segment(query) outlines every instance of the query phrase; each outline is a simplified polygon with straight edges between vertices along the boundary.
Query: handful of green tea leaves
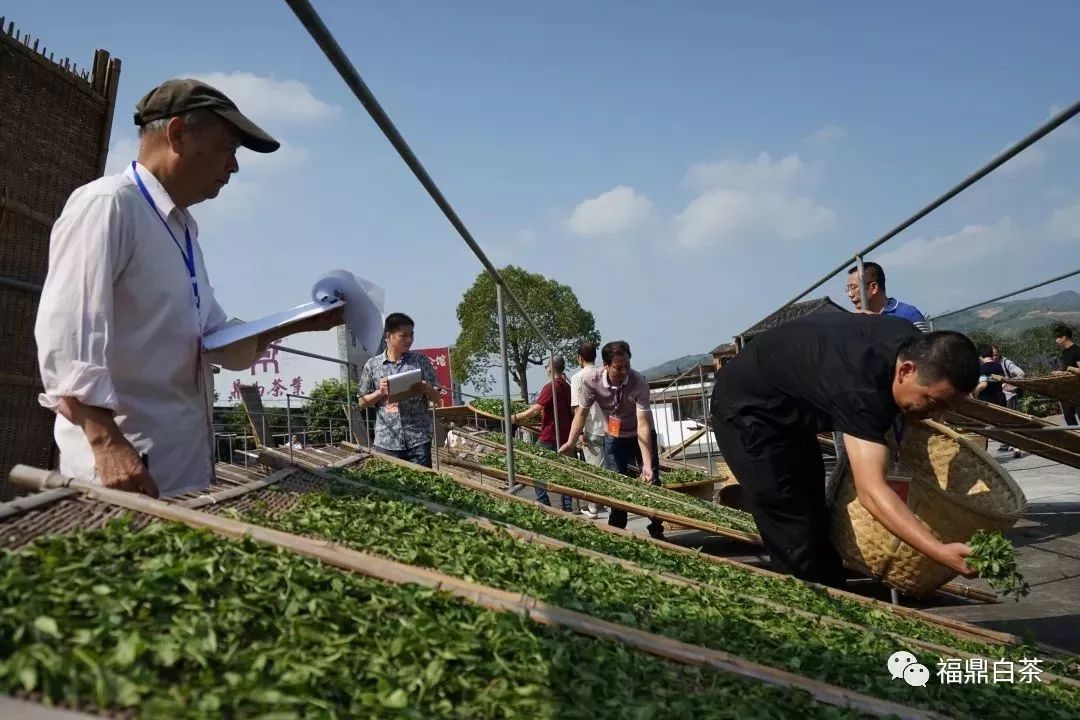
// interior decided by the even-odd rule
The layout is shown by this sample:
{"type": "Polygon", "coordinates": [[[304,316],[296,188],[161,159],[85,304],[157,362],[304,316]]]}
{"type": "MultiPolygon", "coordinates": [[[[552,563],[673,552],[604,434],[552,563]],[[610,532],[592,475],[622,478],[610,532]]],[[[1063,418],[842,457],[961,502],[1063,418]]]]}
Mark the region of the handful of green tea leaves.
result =
{"type": "Polygon", "coordinates": [[[1016,601],[1030,593],[1030,586],[1017,571],[1014,546],[999,532],[988,532],[980,530],[973,535],[968,543],[974,552],[966,561],[969,567],[977,571],[981,577],[986,579],[994,589],[1006,597],[1012,595],[1016,601]]]}

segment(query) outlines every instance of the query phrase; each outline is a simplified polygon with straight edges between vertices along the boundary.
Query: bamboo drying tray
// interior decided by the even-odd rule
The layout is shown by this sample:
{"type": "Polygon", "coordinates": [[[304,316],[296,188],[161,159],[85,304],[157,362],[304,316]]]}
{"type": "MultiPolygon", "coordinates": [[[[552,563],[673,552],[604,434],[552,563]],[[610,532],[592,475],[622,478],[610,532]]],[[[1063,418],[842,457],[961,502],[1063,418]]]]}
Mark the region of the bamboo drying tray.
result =
{"type": "MultiPolygon", "coordinates": [[[[1019,645],[1023,641],[1014,635],[986,629],[901,606],[887,604],[875,599],[832,588],[808,584],[833,596],[850,600],[895,614],[934,624],[958,638],[1008,645],[1019,645]]],[[[372,455],[387,463],[401,466],[414,471],[439,474],[447,476],[461,486],[484,493],[503,502],[519,503],[564,519],[568,515],[549,507],[537,505],[525,499],[506,494],[499,488],[477,482],[463,469],[445,465],[441,473],[391,457],[376,453],[372,455]]],[[[389,491],[368,487],[369,491],[420,504],[435,512],[447,512],[468,517],[474,522],[488,528],[499,526],[521,539],[559,548],[572,547],[561,541],[539,535],[533,532],[511,527],[428,501],[389,491]]],[[[783,582],[795,582],[793,578],[724,558],[700,554],[691,549],[654,539],[638,537],[624,530],[604,525],[591,526],[624,537],[632,537],[658,545],[668,551],[691,555],[712,562],[729,565],[783,582]]],[[[631,562],[579,548],[573,548],[578,552],[593,557],[598,557],[645,574],[657,574],[631,562]]],[[[1062,651],[1040,643],[1038,647],[1049,655],[1063,655],[1062,651]]],[[[745,600],[767,604],[777,603],[746,594],[745,600]]],[[[827,624],[837,624],[837,619],[815,615],[814,619],[827,624]]],[[[677,583],[694,585],[700,583],[680,577],[672,580],[677,583]]],[[[922,641],[905,639],[913,644],[935,649],[922,641]]],[[[581,517],[571,514],[571,520],[578,522],[590,522],[581,517]]],[[[951,590],[955,594],[963,594],[963,587],[951,590]]],[[[787,608],[791,613],[804,614],[799,609],[787,608]]],[[[363,485],[362,481],[348,481],[363,485]]],[[[484,471],[490,468],[478,467],[484,471]]]]}
{"type": "MultiPolygon", "coordinates": [[[[656,510],[617,499],[551,483],[541,479],[515,474],[515,479],[522,484],[549,489],[557,493],[651,518],[655,518],[683,527],[701,530],[760,545],[760,537],[755,533],[750,533],[670,512],[656,510]]],[[[612,483],[610,478],[587,469],[568,466],[546,457],[515,446],[515,452],[528,456],[530,460],[597,482],[612,483]]],[[[666,501],[684,505],[688,508],[697,506],[701,499],[689,497],[669,487],[641,484],[635,487],[645,495],[661,498],[666,501]]],[[[465,466],[478,472],[482,468],[493,472],[483,472],[486,476],[506,481],[507,477],[505,472],[452,457],[447,457],[446,462],[465,466]]],[[[505,445],[493,442],[478,435],[471,435],[470,439],[482,446],[505,453],[505,445]]],[[[467,448],[466,455],[477,456],[475,451],[467,448]]]]}
{"type": "Polygon", "coordinates": [[[1063,428],[1059,431],[1046,431],[1046,429],[1060,427],[1046,420],[1011,409],[972,399],[965,398],[956,403],[949,417],[950,421],[965,425],[982,424],[996,429],[972,428],[971,431],[1021,450],[1080,469],[1080,433],[1063,428]],[[1024,430],[1038,430],[1027,434],[1024,430]]]}
{"type": "MultiPolygon", "coordinates": [[[[17,520],[24,530],[17,542],[3,544],[15,548],[39,536],[101,526],[110,519],[126,515],[132,518],[135,530],[163,520],[208,530],[226,539],[249,539],[321,561],[327,565],[395,584],[415,584],[436,589],[490,610],[520,614],[539,624],[559,626],[593,638],[623,643],[630,647],[675,662],[694,665],[777,686],[804,690],[820,703],[856,708],[874,717],[937,718],[935,713],[894,703],[756,663],[722,651],[701,647],[597,618],[525,596],[477,584],[428,569],[412,566],[324,541],[283,532],[189,508],[178,502],[154,500],[145,496],[71,482],[54,473],[20,466],[11,474],[13,482],[33,477],[44,492],[72,491],[46,507],[28,509],[17,520]],[[42,520],[42,514],[66,517],[63,527],[42,520]]],[[[258,505],[261,513],[274,514],[289,511],[305,493],[320,490],[342,481],[319,470],[287,469],[251,483],[252,487],[239,495],[232,488],[205,495],[207,509],[216,514],[227,508],[241,510],[258,505]],[[287,492],[265,493],[270,480],[287,492]]],[[[523,540],[557,543],[519,530],[523,540]]],[[[5,542],[9,537],[10,517],[0,525],[5,542]]],[[[495,524],[477,517],[478,523],[494,528],[495,524]]]]}
{"type": "MultiPolygon", "coordinates": [[[[907,504],[914,514],[943,542],[965,542],[979,529],[1004,531],[1012,527],[1025,511],[1026,501],[1020,487],[987,453],[952,429],[931,420],[909,426],[900,450],[902,463],[913,476],[908,489],[907,504]]],[[[879,523],[858,501],[851,470],[847,468],[838,489],[832,512],[832,539],[845,562],[909,594],[920,596],[939,588],[957,574],[908,546],[879,523]]]]}
{"type": "Polygon", "coordinates": [[[1070,366],[1067,371],[1043,376],[1019,378],[1009,378],[995,375],[993,379],[1058,400],[1070,405],[1080,406],[1080,368],[1070,366]]]}
{"type": "MultiPolygon", "coordinates": [[[[484,411],[470,404],[465,406],[478,416],[501,423],[505,423],[505,418],[500,415],[495,415],[484,411]]],[[[514,425],[520,427],[537,434],[541,433],[541,428],[533,422],[519,422],[514,425]]]]}

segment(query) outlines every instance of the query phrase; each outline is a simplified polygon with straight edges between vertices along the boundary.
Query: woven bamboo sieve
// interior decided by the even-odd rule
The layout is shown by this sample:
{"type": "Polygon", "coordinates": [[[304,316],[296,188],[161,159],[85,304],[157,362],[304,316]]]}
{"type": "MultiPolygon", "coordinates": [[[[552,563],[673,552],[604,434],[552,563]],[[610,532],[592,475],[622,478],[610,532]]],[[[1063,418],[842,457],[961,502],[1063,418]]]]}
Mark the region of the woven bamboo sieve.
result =
{"type": "MultiPolygon", "coordinates": [[[[943,542],[966,542],[976,530],[1005,531],[1014,525],[1026,509],[1026,500],[1019,486],[986,452],[959,433],[937,422],[925,421],[909,426],[901,448],[901,463],[912,474],[907,501],[908,508],[943,542]]],[[[858,501],[850,467],[841,479],[832,513],[832,540],[844,560],[908,594],[919,596],[935,590],[955,577],[956,573],[910,547],[881,525],[858,501]]]]}
{"type": "Polygon", "coordinates": [[[1008,382],[1020,388],[1061,401],[1075,406],[1080,404],[1080,371],[1074,368],[1070,368],[1071,372],[1067,374],[1042,376],[1019,379],[1008,378],[1008,382]]]}

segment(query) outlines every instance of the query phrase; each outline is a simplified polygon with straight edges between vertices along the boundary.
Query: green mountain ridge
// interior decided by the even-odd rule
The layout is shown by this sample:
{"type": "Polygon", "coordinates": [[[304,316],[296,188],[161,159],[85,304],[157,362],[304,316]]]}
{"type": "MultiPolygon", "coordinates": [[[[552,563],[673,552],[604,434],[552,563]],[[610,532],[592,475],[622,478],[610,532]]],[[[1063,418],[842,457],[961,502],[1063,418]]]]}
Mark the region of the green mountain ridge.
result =
{"type": "MultiPolygon", "coordinates": [[[[986,305],[938,320],[933,321],[934,330],[954,330],[966,333],[988,333],[1004,338],[1015,338],[1028,329],[1060,322],[1069,326],[1080,336],[1080,293],[1068,290],[1044,297],[1002,301],[986,305]]],[[[643,371],[645,378],[650,379],[676,374],[698,363],[711,364],[711,353],[684,355],[643,371]]],[[[1048,338],[1047,355],[1054,354],[1052,338],[1048,338]]]]}
{"type": "Polygon", "coordinates": [[[666,362],[643,371],[643,375],[650,380],[660,377],[676,374],[698,364],[704,364],[708,365],[712,363],[712,357],[711,353],[685,355],[666,362]]]}
{"type": "Polygon", "coordinates": [[[968,333],[981,331],[1003,336],[1015,336],[1027,329],[1058,322],[1080,330],[1080,293],[1069,290],[1045,297],[1006,301],[986,305],[932,322],[935,330],[948,329],[968,333]]]}

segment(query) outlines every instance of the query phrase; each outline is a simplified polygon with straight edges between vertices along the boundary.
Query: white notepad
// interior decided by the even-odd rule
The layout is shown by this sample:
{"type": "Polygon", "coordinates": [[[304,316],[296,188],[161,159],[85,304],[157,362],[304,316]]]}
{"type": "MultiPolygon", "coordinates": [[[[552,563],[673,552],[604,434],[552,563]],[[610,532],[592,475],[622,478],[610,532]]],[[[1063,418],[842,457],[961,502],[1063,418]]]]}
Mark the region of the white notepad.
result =
{"type": "Polygon", "coordinates": [[[404,372],[388,376],[388,394],[391,399],[403,395],[408,394],[412,386],[420,382],[422,373],[420,369],[412,369],[404,372]]]}

